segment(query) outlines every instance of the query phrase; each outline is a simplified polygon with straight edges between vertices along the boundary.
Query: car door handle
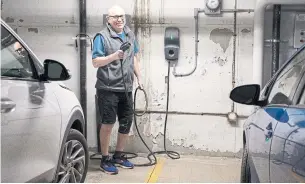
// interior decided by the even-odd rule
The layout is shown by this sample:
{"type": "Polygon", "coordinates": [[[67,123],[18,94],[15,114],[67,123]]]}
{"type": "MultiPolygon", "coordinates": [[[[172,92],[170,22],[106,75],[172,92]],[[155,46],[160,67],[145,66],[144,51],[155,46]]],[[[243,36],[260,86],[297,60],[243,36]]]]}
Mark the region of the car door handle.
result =
{"type": "Polygon", "coordinates": [[[7,98],[1,98],[1,113],[7,113],[13,111],[15,109],[16,105],[13,101],[7,98]]]}
{"type": "Polygon", "coordinates": [[[272,130],[272,123],[270,122],[266,128],[266,130],[272,130]]]}
{"type": "Polygon", "coordinates": [[[273,132],[272,123],[271,121],[265,129],[265,139],[268,140],[273,136],[273,132]]]}

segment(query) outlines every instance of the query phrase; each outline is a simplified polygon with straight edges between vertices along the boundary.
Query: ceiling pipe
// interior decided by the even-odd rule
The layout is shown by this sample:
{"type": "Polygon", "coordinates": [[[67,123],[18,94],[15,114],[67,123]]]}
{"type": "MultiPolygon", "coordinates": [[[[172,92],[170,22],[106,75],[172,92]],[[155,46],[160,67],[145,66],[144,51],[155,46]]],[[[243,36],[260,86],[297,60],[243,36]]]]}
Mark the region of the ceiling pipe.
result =
{"type": "Polygon", "coordinates": [[[254,13],[254,37],[253,58],[253,82],[262,86],[263,82],[263,61],[264,57],[263,53],[264,47],[264,26],[265,14],[265,10],[268,5],[276,5],[274,4],[283,5],[305,5],[305,0],[257,0],[257,1],[254,13]]]}

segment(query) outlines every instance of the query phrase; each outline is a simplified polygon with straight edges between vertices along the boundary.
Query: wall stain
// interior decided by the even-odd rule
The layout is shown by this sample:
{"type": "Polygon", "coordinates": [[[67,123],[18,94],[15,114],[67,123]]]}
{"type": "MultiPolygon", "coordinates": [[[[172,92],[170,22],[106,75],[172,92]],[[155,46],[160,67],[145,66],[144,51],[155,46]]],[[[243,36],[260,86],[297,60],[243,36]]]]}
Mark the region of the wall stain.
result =
{"type": "Polygon", "coordinates": [[[161,115],[157,117],[156,120],[158,121],[162,120],[162,116],[161,115]]]}
{"type": "Polygon", "coordinates": [[[245,28],[240,31],[243,33],[250,33],[252,31],[249,29],[245,28]]]}
{"type": "Polygon", "coordinates": [[[74,15],[73,15],[70,22],[71,24],[75,24],[76,22],[75,23],[75,19],[74,15]]]}
{"type": "Polygon", "coordinates": [[[215,43],[220,45],[220,46],[223,50],[224,54],[229,46],[229,43],[232,36],[233,36],[233,32],[229,29],[225,28],[215,28],[217,29],[213,29],[210,34],[210,40],[211,40],[215,43]]]}
{"type": "Polygon", "coordinates": [[[19,22],[24,22],[24,20],[23,19],[19,19],[19,22]]]}
{"type": "Polygon", "coordinates": [[[161,0],[161,7],[159,13],[159,24],[164,24],[165,23],[164,10],[164,0],[161,0]]]}
{"type": "MultiPolygon", "coordinates": [[[[181,155],[207,156],[214,157],[219,157],[238,158],[242,158],[242,149],[241,149],[236,152],[226,151],[222,151],[218,150],[216,151],[210,150],[207,148],[203,148],[201,149],[197,148],[192,144],[188,145],[190,146],[185,146],[185,141],[181,140],[180,141],[184,143],[179,146],[177,143],[174,143],[168,139],[166,139],[167,150],[172,150],[177,152],[181,155]]],[[[141,154],[144,156],[149,153],[149,152],[142,142],[137,134],[130,136],[129,140],[128,145],[125,149],[125,151],[130,152],[135,152],[141,154]]],[[[142,136],[144,140],[152,151],[159,151],[164,149],[163,146],[163,142],[164,136],[160,134],[159,133],[157,137],[153,137],[152,135],[148,136],[142,136]]],[[[110,146],[110,151],[114,151],[116,147],[115,148],[115,144],[110,146]]],[[[139,126],[140,133],[144,131],[143,126],[139,126]]],[[[95,150],[96,150],[96,147],[90,149],[95,150]]],[[[204,144],[203,147],[205,147],[204,144]]]]}
{"type": "Polygon", "coordinates": [[[142,0],[141,3],[141,17],[140,20],[142,21],[140,22],[145,24],[145,26],[141,26],[141,32],[143,37],[149,38],[151,37],[151,33],[152,25],[148,24],[150,23],[150,0],[142,0]]]}
{"type": "Polygon", "coordinates": [[[38,33],[38,28],[28,28],[28,32],[31,32],[38,33]]]}
{"type": "Polygon", "coordinates": [[[141,33],[141,37],[143,37],[147,38],[151,37],[151,32],[152,26],[150,18],[150,0],[144,0],[138,1],[140,0],[135,0],[134,5],[134,10],[132,20],[133,25],[134,23],[134,33],[137,38],[138,38],[139,34],[139,30],[141,33]]]}
{"type": "Polygon", "coordinates": [[[227,58],[224,59],[220,57],[214,57],[214,59],[213,63],[217,63],[221,66],[224,66],[227,62],[228,61],[227,58]]]}
{"type": "Polygon", "coordinates": [[[14,18],[10,17],[6,17],[5,22],[8,23],[12,23],[16,20],[14,18]]]}
{"type": "Polygon", "coordinates": [[[204,68],[202,72],[201,73],[202,76],[205,76],[207,72],[208,71],[204,68]]]}
{"type": "MultiPolygon", "coordinates": [[[[242,156],[242,150],[241,148],[238,152],[224,151],[216,150],[218,151],[209,150],[208,148],[204,149],[205,148],[199,149],[201,148],[197,148],[192,144],[191,144],[188,146],[184,145],[185,141],[180,145],[180,141],[183,142],[180,140],[177,144],[173,139],[172,141],[166,138],[167,151],[168,150],[173,150],[177,152],[182,155],[191,155],[202,156],[221,157],[241,158],[242,156]]],[[[163,149],[163,140],[164,136],[162,136],[157,138],[158,146],[159,149],[163,149]]],[[[147,151],[148,150],[144,151],[147,152],[147,151]]]]}
{"type": "Polygon", "coordinates": [[[138,15],[139,17],[138,12],[138,0],[135,0],[134,5],[134,10],[133,14],[132,21],[134,25],[134,33],[136,38],[138,38],[139,26],[139,20],[138,15]]]}
{"type": "MultiPolygon", "coordinates": [[[[224,157],[234,157],[241,158],[242,154],[242,149],[235,151],[221,150],[223,151],[217,150],[212,150],[207,147],[207,145],[196,145],[188,143],[188,139],[184,138],[180,138],[172,139],[166,138],[165,142],[168,150],[172,150],[176,151],[182,155],[196,155],[201,156],[224,157]]],[[[164,134],[163,133],[163,124],[158,124],[152,123],[151,118],[150,120],[151,115],[147,115],[142,117],[138,118],[138,125],[140,133],[143,135],[143,138],[150,148],[151,150],[155,151],[159,151],[163,149],[164,134]]],[[[147,148],[145,148],[138,135],[135,131],[135,127],[133,125],[133,130],[134,134],[131,136],[131,140],[128,144],[126,151],[138,152],[139,153],[147,154],[148,152],[147,148]]],[[[198,134],[190,134],[189,137],[190,141],[198,139],[198,134]]],[[[113,145],[111,149],[115,149],[115,145],[113,145]]],[[[157,116],[157,119],[161,117],[157,116]]]]}

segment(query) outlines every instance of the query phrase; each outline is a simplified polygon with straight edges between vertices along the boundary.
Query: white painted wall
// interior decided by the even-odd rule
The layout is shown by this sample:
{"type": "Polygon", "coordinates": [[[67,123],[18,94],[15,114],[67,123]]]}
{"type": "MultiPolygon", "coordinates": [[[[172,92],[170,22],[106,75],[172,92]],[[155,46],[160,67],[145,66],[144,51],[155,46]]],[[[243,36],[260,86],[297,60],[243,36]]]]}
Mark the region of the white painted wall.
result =
{"type": "MultiPolygon", "coordinates": [[[[87,0],[88,32],[92,36],[102,28],[102,15],[107,13],[107,9],[115,3],[125,8],[127,14],[136,15],[145,19],[139,25],[138,39],[141,45],[141,70],[145,88],[148,94],[150,110],[165,110],[166,100],[166,88],[165,77],[167,73],[167,63],[164,58],[163,48],[164,32],[166,26],[179,26],[181,33],[181,52],[177,72],[187,72],[193,67],[194,59],[194,8],[204,8],[204,0],[117,0],[109,1],[87,0]]],[[[232,88],[232,71],[233,37],[229,34],[221,34],[217,30],[226,28],[233,31],[233,14],[226,14],[218,18],[212,18],[200,13],[199,38],[199,52],[197,69],[192,76],[181,78],[176,78],[171,74],[170,101],[169,109],[173,111],[196,112],[229,113],[231,106],[231,102],[229,98],[229,93],[232,88]],[[223,44],[228,43],[225,52],[215,39],[219,40],[223,44]]],[[[10,23],[25,40],[38,56],[42,60],[50,58],[63,62],[72,72],[73,78],[65,83],[79,96],[79,55],[72,39],[79,32],[78,23],[78,1],[67,0],[63,1],[59,0],[46,1],[34,0],[3,0],[2,18],[10,23]],[[37,28],[37,32],[31,32],[29,28],[37,28]]],[[[225,117],[210,116],[170,115],[168,119],[168,133],[166,138],[169,149],[176,150],[186,153],[217,155],[235,155],[242,149],[242,119],[235,125],[231,125],[225,117]]],[[[252,79],[252,70],[247,67],[252,66],[253,26],[253,13],[237,13],[236,85],[251,83],[252,79]]],[[[91,64],[91,52],[88,46],[87,66],[88,134],[88,143],[90,147],[96,147],[95,92],[96,71],[91,64]]],[[[164,114],[148,114],[137,120],[141,123],[140,129],[148,143],[154,150],[162,150],[163,143],[164,114]]],[[[126,150],[144,152],[146,151],[133,129],[131,138],[126,150]]],[[[255,0],[238,0],[238,8],[254,9],[255,0]]],[[[249,115],[251,108],[236,104],[236,110],[239,115],[249,115]]],[[[223,0],[223,8],[228,9],[234,7],[234,0],[223,0]]],[[[112,149],[115,145],[117,125],[111,140],[112,149]]],[[[143,107],[143,95],[139,95],[138,107],[143,107]]]]}

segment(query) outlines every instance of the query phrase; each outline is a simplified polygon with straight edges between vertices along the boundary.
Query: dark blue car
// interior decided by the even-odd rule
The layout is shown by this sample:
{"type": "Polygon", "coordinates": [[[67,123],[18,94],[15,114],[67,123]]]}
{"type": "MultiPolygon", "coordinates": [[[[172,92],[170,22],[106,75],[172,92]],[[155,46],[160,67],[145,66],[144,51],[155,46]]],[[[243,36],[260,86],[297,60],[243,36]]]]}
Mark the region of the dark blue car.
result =
{"type": "Polygon", "coordinates": [[[305,89],[305,45],[300,49],[283,65],[262,90],[259,85],[253,84],[240,86],[235,88],[231,91],[230,98],[237,103],[256,106],[257,108],[254,113],[249,116],[244,125],[243,132],[243,155],[241,169],[241,182],[263,182],[290,183],[305,182],[305,89]]]}

